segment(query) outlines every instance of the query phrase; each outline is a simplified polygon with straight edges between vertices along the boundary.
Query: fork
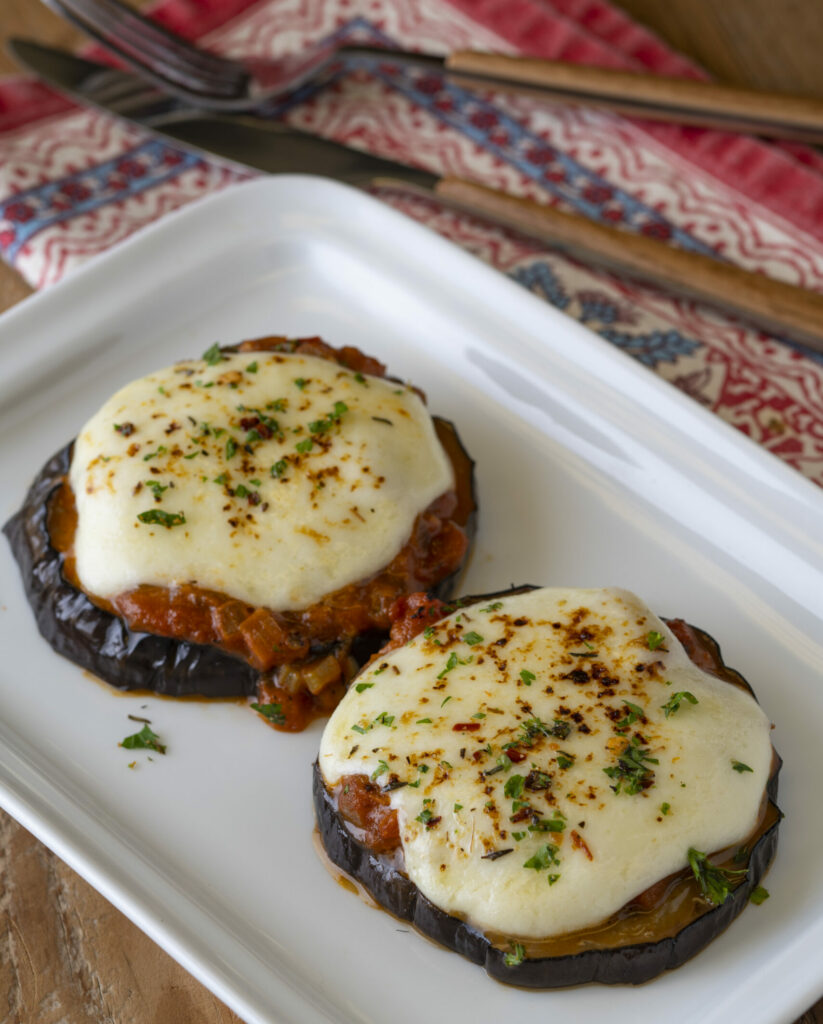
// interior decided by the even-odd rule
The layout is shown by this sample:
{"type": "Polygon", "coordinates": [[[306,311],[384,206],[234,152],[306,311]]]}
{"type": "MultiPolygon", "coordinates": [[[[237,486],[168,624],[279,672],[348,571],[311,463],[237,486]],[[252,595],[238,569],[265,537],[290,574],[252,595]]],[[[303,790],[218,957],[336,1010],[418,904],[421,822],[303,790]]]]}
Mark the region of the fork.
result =
{"type": "Polygon", "coordinates": [[[636,117],[717,128],[823,144],[823,99],[763,92],[693,79],[675,78],[530,58],[458,50],[444,58],[366,46],[340,47],[328,42],[303,53],[274,60],[231,60],[199,48],[126,6],[121,0],[43,0],[48,6],[89,34],[162,89],[194,105],[221,112],[265,111],[284,95],[335,70],[341,57],[385,57],[448,76],[459,85],[535,94],[556,101],[600,106],[636,117]]]}
{"type": "Polygon", "coordinates": [[[212,109],[235,111],[258,109],[320,74],[333,63],[336,52],[335,47],[322,47],[308,53],[275,61],[255,61],[241,62],[225,58],[195,46],[116,0],[43,0],[51,9],[76,25],[166,92],[189,102],[198,102],[212,109]]]}

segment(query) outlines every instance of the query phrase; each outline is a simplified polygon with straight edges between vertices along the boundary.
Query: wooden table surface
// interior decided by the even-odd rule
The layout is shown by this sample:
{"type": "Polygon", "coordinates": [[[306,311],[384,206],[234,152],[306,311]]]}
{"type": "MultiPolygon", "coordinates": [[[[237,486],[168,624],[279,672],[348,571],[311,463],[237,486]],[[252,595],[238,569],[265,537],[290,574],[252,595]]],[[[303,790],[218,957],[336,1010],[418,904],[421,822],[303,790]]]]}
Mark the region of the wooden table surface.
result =
{"type": "MultiPolygon", "coordinates": [[[[0,993],[0,1011],[6,1024],[237,1024],[240,1020],[86,883],[7,815],[0,811],[0,993]]],[[[823,3],[819,0],[622,0],[621,5],[676,47],[699,61],[721,80],[777,90],[803,91],[823,97],[823,3]]],[[[59,45],[74,45],[79,37],[36,0],[0,0],[0,40],[16,34],[59,45]]],[[[32,291],[14,271],[0,263],[0,312],[22,299],[32,291]]],[[[797,1024],[823,1024],[822,998],[797,1024]]],[[[0,75],[15,70],[5,54],[0,54],[0,75]]]]}

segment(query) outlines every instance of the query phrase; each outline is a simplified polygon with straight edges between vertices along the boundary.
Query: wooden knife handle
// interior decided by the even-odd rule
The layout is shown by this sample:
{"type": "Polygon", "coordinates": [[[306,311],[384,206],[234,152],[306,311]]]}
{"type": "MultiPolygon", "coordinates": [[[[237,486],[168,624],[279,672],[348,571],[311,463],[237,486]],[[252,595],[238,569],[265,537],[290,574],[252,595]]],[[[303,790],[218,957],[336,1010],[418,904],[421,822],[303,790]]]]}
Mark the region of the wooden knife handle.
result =
{"type": "Polygon", "coordinates": [[[509,87],[582,103],[604,106],[637,116],[754,132],[775,137],[799,139],[806,141],[823,141],[823,99],[764,92],[695,79],[671,77],[526,57],[517,57],[469,51],[456,51],[445,59],[447,73],[471,84],[486,83],[502,88],[509,87]]]}
{"type": "Polygon", "coordinates": [[[498,222],[519,230],[581,259],[656,285],[693,299],[704,301],[741,317],[776,336],[785,335],[823,353],[823,295],[781,282],[701,254],[683,250],[652,238],[605,226],[533,201],[512,197],[484,186],[455,178],[445,177],[434,187],[438,197],[469,212],[486,215],[498,222]]]}

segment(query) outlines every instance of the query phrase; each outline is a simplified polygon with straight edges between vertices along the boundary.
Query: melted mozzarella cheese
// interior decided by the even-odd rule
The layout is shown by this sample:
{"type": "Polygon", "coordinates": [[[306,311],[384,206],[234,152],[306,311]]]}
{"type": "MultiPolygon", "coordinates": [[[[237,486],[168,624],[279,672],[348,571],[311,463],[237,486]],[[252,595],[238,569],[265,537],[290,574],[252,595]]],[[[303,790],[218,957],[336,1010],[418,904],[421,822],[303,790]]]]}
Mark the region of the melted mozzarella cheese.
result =
{"type": "Polygon", "coordinates": [[[598,924],[661,878],[685,868],[690,846],[709,853],[743,840],[756,825],[772,759],[768,720],[749,694],[696,668],[667,626],[633,595],[621,590],[544,589],[476,605],[443,620],[362,672],[332,716],[322,738],[318,764],[330,787],[347,774],[368,774],[379,784],[408,783],[387,791],[398,814],[407,875],[434,904],[485,931],[529,938],[550,937],[598,924]],[[628,745],[635,751],[637,782],[613,772],[628,745]],[[675,711],[663,709],[686,690],[697,703],[682,696],[675,711]],[[734,761],[752,769],[735,771],[734,761]]]}
{"type": "Polygon", "coordinates": [[[353,373],[318,357],[259,352],[228,355],[212,366],[203,361],[184,362],[132,382],[112,397],[82,430],[75,444],[70,480],[77,501],[78,525],[75,543],[77,575],[87,591],[107,599],[144,583],[170,586],[187,582],[278,611],[305,607],[343,586],[369,577],[388,564],[408,540],[416,516],[453,485],[453,473],[423,403],[414,392],[393,382],[353,373]]]}

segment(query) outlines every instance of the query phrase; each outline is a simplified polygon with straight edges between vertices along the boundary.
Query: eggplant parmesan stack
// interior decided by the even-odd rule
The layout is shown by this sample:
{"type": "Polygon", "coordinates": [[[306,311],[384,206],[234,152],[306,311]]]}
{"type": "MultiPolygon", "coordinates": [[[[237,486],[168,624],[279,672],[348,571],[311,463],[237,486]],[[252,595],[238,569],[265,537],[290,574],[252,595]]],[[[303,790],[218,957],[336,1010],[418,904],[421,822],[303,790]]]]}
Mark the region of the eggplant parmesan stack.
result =
{"type": "Polygon", "coordinates": [[[430,937],[484,966],[498,980],[525,987],[547,988],[589,983],[641,983],[681,964],[705,946],[742,910],[774,855],[780,814],[775,805],[779,760],[771,747],[769,723],[742,677],[724,665],[713,639],[678,619],[665,623],[626,590],[522,589],[447,606],[422,594],[398,602],[390,644],[363,670],[325,727],[314,777],[315,808],[322,842],[332,863],[364,887],[377,902],[430,937]]]}
{"type": "Polygon", "coordinates": [[[390,606],[401,596],[422,589],[445,596],[467,555],[474,521],[473,466],[449,422],[430,418],[419,391],[387,377],[383,365],[353,348],[334,349],[317,338],[291,340],[275,337],[219,348],[132,382],[111,398],[69,445],[49,461],[33,484],[21,510],[5,526],[42,633],[56,650],[120,689],[150,689],[168,695],[257,696],[256,708],[275,727],[295,731],[336,705],[354,673],[388,638],[390,606]]]}

